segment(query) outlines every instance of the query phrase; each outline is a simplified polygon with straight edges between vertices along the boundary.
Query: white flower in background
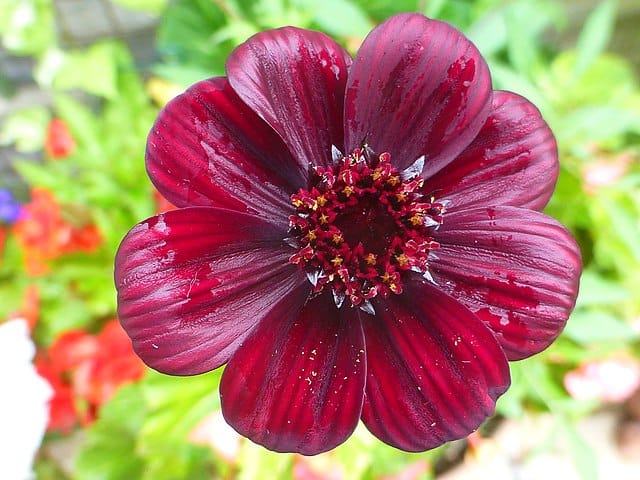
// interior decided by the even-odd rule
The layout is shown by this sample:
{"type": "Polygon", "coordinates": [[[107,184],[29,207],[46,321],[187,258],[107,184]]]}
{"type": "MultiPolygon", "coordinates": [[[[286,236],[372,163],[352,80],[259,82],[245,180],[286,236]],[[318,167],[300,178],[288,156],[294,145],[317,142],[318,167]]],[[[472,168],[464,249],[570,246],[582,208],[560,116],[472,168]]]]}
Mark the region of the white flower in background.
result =
{"type": "Polygon", "coordinates": [[[30,338],[26,321],[22,319],[16,319],[0,324],[0,385],[2,385],[0,396],[0,478],[4,480],[24,480],[33,478],[32,465],[34,457],[41,443],[48,420],[48,402],[52,394],[51,386],[38,375],[32,362],[35,351],[35,346],[30,338]]]}
{"type": "Polygon", "coordinates": [[[241,441],[242,437],[232,428],[227,424],[222,415],[221,411],[216,411],[203,419],[189,434],[188,439],[195,444],[208,446],[225,460],[231,463],[237,462],[241,446],[241,441]]]}
{"type": "Polygon", "coordinates": [[[616,358],[588,361],[576,369],[568,372],[564,378],[564,385],[569,394],[574,398],[581,400],[596,400],[602,402],[621,403],[628,399],[640,385],[640,363],[632,359],[616,358]]]}

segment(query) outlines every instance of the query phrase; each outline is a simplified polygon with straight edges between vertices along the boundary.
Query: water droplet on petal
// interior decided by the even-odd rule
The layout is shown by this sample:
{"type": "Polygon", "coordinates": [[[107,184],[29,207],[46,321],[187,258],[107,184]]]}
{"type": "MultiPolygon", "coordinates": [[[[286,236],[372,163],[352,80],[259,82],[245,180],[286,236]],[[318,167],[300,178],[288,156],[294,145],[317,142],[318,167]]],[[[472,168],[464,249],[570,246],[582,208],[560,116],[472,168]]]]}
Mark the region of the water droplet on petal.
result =
{"type": "Polygon", "coordinates": [[[333,162],[337,163],[338,161],[344,157],[343,153],[334,145],[332,145],[331,148],[332,158],[333,162]]]}
{"type": "Polygon", "coordinates": [[[333,294],[334,301],[335,303],[337,308],[339,309],[342,305],[346,297],[346,295],[342,292],[336,292],[334,289],[333,294]]]}
{"type": "Polygon", "coordinates": [[[297,248],[296,249],[300,247],[299,243],[296,238],[288,237],[283,239],[284,243],[293,248],[297,248]]]}
{"type": "Polygon", "coordinates": [[[375,315],[375,309],[371,303],[367,300],[359,304],[359,308],[363,311],[371,315],[375,315]]]}
{"type": "Polygon", "coordinates": [[[315,287],[317,284],[318,280],[320,276],[320,271],[318,270],[314,270],[316,271],[306,272],[306,275],[310,283],[315,287]]]}
{"type": "Polygon", "coordinates": [[[403,181],[407,181],[421,174],[424,167],[425,161],[425,156],[423,155],[417,159],[408,167],[404,170],[400,172],[400,176],[403,181]]]}
{"type": "Polygon", "coordinates": [[[423,216],[423,222],[424,226],[429,227],[439,227],[441,223],[435,220],[429,216],[425,216],[424,218],[423,216]]]}
{"type": "Polygon", "coordinates": [[[432,276],[429,270],[427,270],[422,274],[423,278],[427,279],[427,280],[435,285],[437,285],[437,283],[432,276]]]}

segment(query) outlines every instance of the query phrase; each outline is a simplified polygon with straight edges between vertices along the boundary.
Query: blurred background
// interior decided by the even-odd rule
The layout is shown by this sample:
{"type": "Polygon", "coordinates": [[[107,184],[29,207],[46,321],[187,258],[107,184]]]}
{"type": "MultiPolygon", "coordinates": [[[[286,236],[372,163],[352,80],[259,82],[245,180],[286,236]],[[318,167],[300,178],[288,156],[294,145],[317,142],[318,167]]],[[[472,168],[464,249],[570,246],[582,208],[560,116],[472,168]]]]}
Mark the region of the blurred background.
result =
{"type": "Polygon", "coordinates": [[[254,0],[0,0],[0,338],[0,477],[4,480],[131,480],[268,479],[329,480],[352,479],[566,479],[630,479],[640,477],[640,89],[640,2],[636,0],[254,0]],[[145,138],[160,107],[194,81],[223,73],[228,52],[257,31],[287,24],[326,31],[354,53],[370,28],[399,11],[418,11],[454,24],[474,41],[490,64],[495,88],[514,90],[536,103],[556,134],[560,147],[561,174],[547,212],[565,224],[580,242],[585,266],[577,307],[558,341],[539,356],[512,364],[513,386],[498,402],[496,416],[468,438],[422,454],[407,454],[381,444],[360,427],[342,447],[314,458],[271,453],[236,435],[221,419],[217,389],[221,370],[190,378],[166,377],[143,367],[116,321],[112,266],[116,246],[131,226],[154,213],[172,208],[156,194],[144,171],[145,138]]]}

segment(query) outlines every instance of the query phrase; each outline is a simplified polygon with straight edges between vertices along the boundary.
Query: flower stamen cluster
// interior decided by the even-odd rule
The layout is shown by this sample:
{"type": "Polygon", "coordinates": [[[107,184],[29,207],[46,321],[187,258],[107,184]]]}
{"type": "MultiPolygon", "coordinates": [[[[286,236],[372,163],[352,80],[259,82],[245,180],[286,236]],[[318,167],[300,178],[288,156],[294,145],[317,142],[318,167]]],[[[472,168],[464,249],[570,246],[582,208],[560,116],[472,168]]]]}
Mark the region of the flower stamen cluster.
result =
{"type": "Polygon", "coordinates": [[[290,257],[290,262],[303,268],[313,286],[313,291],[318,294],[326,288],[332,289],[336,305],[340,307],[347,298],[352,305],[373,313],[369,300],[380,294],[386,299],[391,293],[400,294],[403,289],[403,275],[409,271],[417,272],[431,280],[429,269],[429,254],[440,245],[433,239],[432,234],[442,223],[445,205],[423,191],[424,180],[418,175],[424,160],[422,157],[406,170],[399,172],[390,164],[390,153],[377,154],[366,145],[345,156],[334,150],[334,165],[327,167],[314,166],[309,189],[301,189],[290,197],[297,213],[290,216],[290,233],[295,240],[298,251],[290,257]]]}

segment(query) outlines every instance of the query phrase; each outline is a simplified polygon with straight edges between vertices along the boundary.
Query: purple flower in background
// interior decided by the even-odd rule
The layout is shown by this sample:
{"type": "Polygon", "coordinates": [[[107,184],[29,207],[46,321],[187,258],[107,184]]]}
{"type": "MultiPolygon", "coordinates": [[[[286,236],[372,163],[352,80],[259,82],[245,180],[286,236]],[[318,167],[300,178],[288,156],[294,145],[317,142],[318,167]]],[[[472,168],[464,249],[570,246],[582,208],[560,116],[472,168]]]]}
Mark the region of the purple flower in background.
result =
{"type": "Polygon", "coordinates": [[[422,451],[468,435],[493,413],[496,400],[510,385],[508,361],[525,358],[546,348],[562,330],[576,299],[581,261],[577,243],[559,223],[540,212],[552,194],[558,171],[556,141],[536,107],[515,93],[492,90],[488,67],[476,48],[455,28],[414,13],[392,17],[372,31],[353,60],[339,44],[321,33],[289,27],[256,34],[232,53],[226,65],[227,76],[200,81],[164,107],[149,135],[146,158],[148,173],[159,191],[179,209],[142,221],[125,236],[114,263],[120,319],[140,357],[152,368],[173,375],[194,375],[226,365],[220,388],[223,416],[238,432],[272,450],[317,454],[339,445],[349,437],[360,419],[380,440],[406,451],[422,451]]]}
{"type": "Polygon", "coordinates": [[[20,215],[22,205],[15,199],[10,191],[5,189],[0,189],[0,222],[7,224],[11,224],[16,222],[20,215]]]}

